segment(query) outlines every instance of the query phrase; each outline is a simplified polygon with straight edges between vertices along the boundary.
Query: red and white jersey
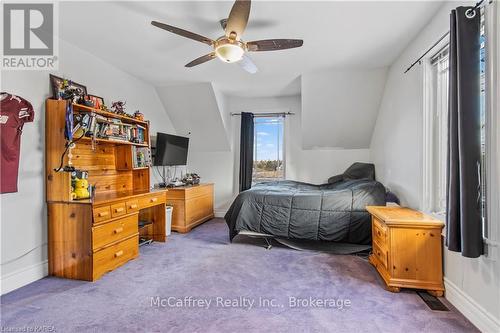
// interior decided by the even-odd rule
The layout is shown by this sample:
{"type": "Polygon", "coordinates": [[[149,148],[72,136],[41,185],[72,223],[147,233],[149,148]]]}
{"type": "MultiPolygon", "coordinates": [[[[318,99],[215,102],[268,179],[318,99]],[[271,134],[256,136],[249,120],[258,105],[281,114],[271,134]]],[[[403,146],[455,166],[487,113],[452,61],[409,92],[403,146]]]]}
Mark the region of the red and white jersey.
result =
{"type": "Polygon", "coordinates": [[[0,184],[0,193],[4,193],[17,192],[18,169],[19,163],[20,146],[22,129],[25,122],[32,122],[34,119],[34,111],[32,105],[27,101],[20,97],[6,93],[1,93],[0,116],[1,155],[0,164],[0,171],[1,175],[0,184]]]}

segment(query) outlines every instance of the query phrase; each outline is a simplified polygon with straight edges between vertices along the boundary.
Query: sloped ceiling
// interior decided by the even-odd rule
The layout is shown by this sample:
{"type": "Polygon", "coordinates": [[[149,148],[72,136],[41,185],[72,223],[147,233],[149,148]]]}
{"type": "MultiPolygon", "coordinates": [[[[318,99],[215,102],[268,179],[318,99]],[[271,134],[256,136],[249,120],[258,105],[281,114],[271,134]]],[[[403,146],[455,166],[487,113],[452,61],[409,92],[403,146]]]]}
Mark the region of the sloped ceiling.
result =
{"type": "Polygon", "coordinates": [[[335,148],[348,149],[369,148],[372,134],[384,89],[388,69],[383,68],[374,70],[350,71],[327,70],[302,75],[302,144],[304,149],[325,148],[335,148]]]}
{"type": "Polygon", "coordinates": [[[190,150],[195,151],[230,151],[230,143],[222,116],[221,110],[223,106],[219,106],[211,83],[196,83],[192,84],[173,85],[156,88],[158,95],[176,130],[177,135],[190,137],[190,150]]]}

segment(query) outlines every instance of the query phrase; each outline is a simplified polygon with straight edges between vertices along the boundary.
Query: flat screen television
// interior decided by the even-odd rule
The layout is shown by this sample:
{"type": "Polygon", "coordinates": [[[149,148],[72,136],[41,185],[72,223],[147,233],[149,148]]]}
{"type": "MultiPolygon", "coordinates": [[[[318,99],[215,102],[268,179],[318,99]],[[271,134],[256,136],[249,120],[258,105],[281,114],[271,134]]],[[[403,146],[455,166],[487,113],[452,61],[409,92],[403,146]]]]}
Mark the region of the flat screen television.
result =
{"type": "Polygon", "coordinates": [[[189,138],[173,135],[157,132],[154,162],[154,166],[179,166],[187,164],[188,147],[189,143],[189,138]]]}

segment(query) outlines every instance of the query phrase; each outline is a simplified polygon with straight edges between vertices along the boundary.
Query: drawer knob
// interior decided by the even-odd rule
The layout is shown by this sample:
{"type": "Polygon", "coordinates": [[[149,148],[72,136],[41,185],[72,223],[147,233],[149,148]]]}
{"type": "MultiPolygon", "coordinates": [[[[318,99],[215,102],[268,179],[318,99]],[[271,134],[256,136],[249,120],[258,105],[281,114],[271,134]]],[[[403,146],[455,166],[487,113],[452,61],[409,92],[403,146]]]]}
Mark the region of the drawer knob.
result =
{"type": "Polygon", "coordinates": [[[151,197],[150,202],[155,202],[159,199],[155,198],[152,198],[151,197]]]}
{"type": "Polygon", "coordinates": [[[123,227],[118,227],[120,228],[116,228],[114,231],[115,234],[119,234],[119,233],[123,232],[123,227]]]}
{"type": "Polygon", "coordinates": [[[118,208],[116,208],[115,211],[117,213],[124,211],[124,208],[122,207],[118,208]]]}
{"type": "Polygon", "coordinates": [[[123,250],[121,250],[119,251],[114,254],[115,258],[117,258],[123,255],[123,250]]]}
{"type": "Polygon", "coordinates": [[[99,212],[98,215],[99,217],[103,217],[108,215],[108,212],[99,212]]]}
{"type": "Polygon", "coordinates": [[[128,207],[131,209],[133,209],[137,208],[137,205],[136,204],[132,204],[128,207]]]}

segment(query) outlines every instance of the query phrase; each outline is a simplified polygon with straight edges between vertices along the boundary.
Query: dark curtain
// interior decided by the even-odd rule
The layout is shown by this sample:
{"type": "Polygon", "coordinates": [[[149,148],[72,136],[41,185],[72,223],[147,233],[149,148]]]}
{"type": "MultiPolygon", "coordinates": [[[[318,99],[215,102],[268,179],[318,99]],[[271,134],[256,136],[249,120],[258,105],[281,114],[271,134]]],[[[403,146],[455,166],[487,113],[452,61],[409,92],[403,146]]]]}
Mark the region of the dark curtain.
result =
{"type": "Polygon", "coordinates": [[[254,138],[254,115],[251,113],[247,113],[243,112],[241,115],[241,128],[240,151],[240,165],[239,184],[239,188],[240,192],[247,190],[251,188],[252,180],[253,160],[254,138]]]}
{"type": "Polygon", "coordinates": [[[481,155],[480,126],[480,13],[478,8],[474,17],[466,17],[466,11],[471,7],[459,7],[451,12],[450,21],[449,88],[448,148],[447,171],[448,180],[447,189],[447,230],[446,245],[450,251],[461,252],[463,256],[472,258],[479,257],[483,252],[480,183],[480,161],[481,155]]]}

